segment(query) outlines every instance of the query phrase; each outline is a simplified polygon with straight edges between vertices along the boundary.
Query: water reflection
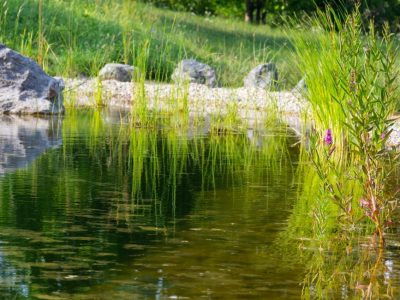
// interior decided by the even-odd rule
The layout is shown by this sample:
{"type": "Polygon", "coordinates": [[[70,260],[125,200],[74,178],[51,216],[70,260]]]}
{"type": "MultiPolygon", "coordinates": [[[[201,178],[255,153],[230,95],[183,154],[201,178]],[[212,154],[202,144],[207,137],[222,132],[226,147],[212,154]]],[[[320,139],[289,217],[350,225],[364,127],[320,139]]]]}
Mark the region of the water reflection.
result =
{"type": "MultiPolygon", "coordinates": [[[[280,260],[269,260],[267,249],[287,218],[296,191],[292,187],[296,149],[291,149],[286,131],[276,131],[272,134],[261,131],[251,131],[240,134],[205,134],[204,127],[198,131],[188,125],[178,127],[133,128],[125,119],[95,111],[88,113],[68,114],[63,123],[63,145],[38,156],[26,169],[5,174],[0,180],[0,250],[1,256],[0,293],[2,297],[47,299],[51,298],[108,299],[113,296],[122,299],[140,298],[191,297],[222,294],[224,285],[243,294],[250,293],[261,296],[282,293],[274,290],[277,277],[271,266],[280,260]],[[264,286],[265,278],[269,279],[269,286],[264,286]]],[[[298,278],[292,278],[287,286],[280,286],[290,295],[299,295],[298,278]]]]}
{"type": "MultiPolygon", "coordinates": [[[[312,241],[302,242],[302,246],[298,254],[305,262],[306,272],[303,283],[303,291],[302,295],[304,299],[398,299],[400,295],[398,288],[400,284],[398,274],[400,270],[399,257],[399,249],[392,251],[376,247],[376,242],[373,238],[361,237],[358,239],[347,240],[337,235],[330,237],[330,241],[320,242],[312,241]]],[[[391,239],[389,243],[394,242],[391,239]]]]}
{"type": "Polygon", "coordinates": [[[62,144],[61,129],[61,119],[53,118],[17,117],[19,116],[0,115],[0,175],[13,170],[26,167],[46,150],[50,148],[58,147],[62,144]]]}
{"type": "Polygon", "coordinates": [[[338,209],[334,202],[319,187],[319,177],[313,170],[309,168],[305,159],[302,167],[298,169],[302,184],[302,188],[288,220],[286,230],[279,235],[277,242],[288,256],[294,257],[304,267],[304,277],[302,281],[302,299],[398,299],[400,295],[399,289],[400,281],[398,276],[400,269],[400,251],[398,239],[398,229],[393,228],[393,233],[386,236],[387,244],[385,248],[380,248],[378,241],[366,223],[359,222],[356,226],[348,222],[343,218],[338,217],[338,209]],[[291,244],[290,241],[297,241],[291,244]]]}
{"type": "MultiPolygon", "coordinates": [[[[305,182],[314,178],[309,168],[298,168],[298,148],[292,147],[296,140],[283,128],[261,128],[232,133],[211,130],[207,119],[197,130],[192,121],[176,127],[167,125],[139,129],[130,125],[128,116],[122,113],[107,114],[99,111],[69,114],[63,121],[61,145],[60,126],[49,120],[31,144],[50,145],[44,153],[31,160],[28,166],[17,171],[4,173],[0,180],[0,298],[69,299],[215,298],[294,299],[304,298],[319,299],[350,299],[398,296],[400,264],[399,249],[395,234],[389,239],[389,248],[379,252],[360,232],[347,236],[342,234],[337,220],[324,213],[331,208],[324,202],[304,192],[305,182]]],[[[20,132],[32,130],[41,126],[27,125],[20,132]]],[[[29,135],[25,133],[9,135],[16,137],[29,135]]]]}

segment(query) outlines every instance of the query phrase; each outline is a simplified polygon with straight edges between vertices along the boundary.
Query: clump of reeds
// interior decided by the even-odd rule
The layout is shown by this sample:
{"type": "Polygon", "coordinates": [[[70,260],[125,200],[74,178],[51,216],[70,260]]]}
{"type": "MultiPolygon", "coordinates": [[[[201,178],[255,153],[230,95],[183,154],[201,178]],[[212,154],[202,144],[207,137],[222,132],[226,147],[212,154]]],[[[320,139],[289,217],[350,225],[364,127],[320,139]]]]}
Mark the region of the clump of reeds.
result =
{"type": "Polygon", "coordinates": [[[308,99],[311,103],[315,129],[311,135],[310,148],[311,160],[320,179],[320,186],[324,192],[323,196],[332,199],[340,209],[340,215],[346,217],[353,225],[366,218],[373,222],[382,243],[385,228],[391,221],[392,213],[397,204],[395,195],[389,193],[387,188],[389,176],[394,169],[393,162],[397,160],[397,156],[385,146],[393,123],[390,118],[395,111],[398,93],[396,62],[396,49],[387,25],[381,34],[376,33],[372,21],[368,29],[363,28],[359,11],[357,7],[351,15],[339,15],[330,9],[325,13],[321,12],[318,19],[312,21],[312,29],[316,34],[308,39],[299,38],[294,40],[297,53],[300,57],[300,67],[307,73],[308,99]]]}

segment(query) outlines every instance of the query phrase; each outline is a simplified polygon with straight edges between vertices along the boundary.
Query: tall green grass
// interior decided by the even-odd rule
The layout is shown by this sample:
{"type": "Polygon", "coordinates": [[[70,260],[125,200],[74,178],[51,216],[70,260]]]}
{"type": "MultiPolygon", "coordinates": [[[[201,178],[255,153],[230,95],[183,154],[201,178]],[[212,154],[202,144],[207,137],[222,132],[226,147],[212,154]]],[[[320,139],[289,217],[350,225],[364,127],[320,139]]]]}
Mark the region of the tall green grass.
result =
{"type": "Polygon", "coordinates": [[[382,242],[385,228],[390,221],[397,202],[397,197],[388,191],[388,179],[394,168],[398,156],[385,147],[387,140],[390,135],[393,122],[390,118],[395,112],[399,94],[397,74],[397,49],[388,28],[378,35],[372,22],[368,28],[363,28],[360,13],[357,8],[351,15],[340,15],[330,8],[325,12],[320,12],[318,17],[311,19],[304,25],[313,32],[307,37],[303,34],[294,35],[294,44],[299,60],[299,68],[306,73],[308,90],[307,98],[311,105],[311,114],[313,118],[313,131],[310,138],[310,158],[319,178],[317,190],[321,189],[320,202],[330,198],[340,209],[337,215],[350,221],[353,226],[359,222],[360,211],[374,224],[382,242]],[[357,189],[363,192],[356,193],[357,189]]]}
{"type": "Polygon", "coordinates": [[[148,40],[149,48],[149,55],[146,78],[159,81],[169,81],[173,70],[181,58],[196,58],[215,67],[219,76],[219,83],[224,86],[240,86],[244,77],[255,65],[275,59],[282,72],[287,84],[294,84],[297,78],[293,64],[289,59],[290,46],[287,38],[280,30],[273,30],[266,26],[253,26],[233,20],[195,16],[189,13],[175,12],[157,8],[136,1],[116,0],[101,0],[97,1],[81,0],[7,0],[0,7],[0,39],[9,46],[38,61],[51,74],[72,77],[81,75],[95,77],[100,68],[108,62],[135,63],[135,53],[148,40]]]}

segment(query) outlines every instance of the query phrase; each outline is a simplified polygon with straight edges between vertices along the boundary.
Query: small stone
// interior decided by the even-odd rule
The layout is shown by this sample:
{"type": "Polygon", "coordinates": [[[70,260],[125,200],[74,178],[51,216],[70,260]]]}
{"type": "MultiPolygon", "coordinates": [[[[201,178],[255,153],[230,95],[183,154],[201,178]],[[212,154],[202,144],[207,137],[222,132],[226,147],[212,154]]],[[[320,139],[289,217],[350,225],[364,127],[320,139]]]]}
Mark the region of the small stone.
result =
{"type": "Polygon", "coordinates": [[[295,94],[306,95],[308,92],[308,88],[306,82],[306,77],[302,78],[292,90],[292,93],[295,94]]]}
{"type": "Polygon", "coordinates": [[[53,78],[58,81],[59,86],[64,90],[65,88],[65,83],[63,79],[64,78],[58,77],[60,76],[57,76],[53,77],[53,78]]]}
{"type": "Polygon", "coordinates": [[[177,67],[174,71],[171,78],[174,82],[178,84],[191,83],[203,84],[207,86],[212,88],[217,86],[217,81],[216,74],[215,70],[208,65],[197,61],[193,59],[185,59],[180,62],[177,67]]]}
{"type": "Polygon", "coordinates": [[[278,79],[278,72],[275,63],[268,63],[259,65],[250,71],[250,72],[244,79],[244,86],[251,88],[260,88],[268,90],[277,87],[278,79]]]}
{"type": "Polygon", "coordinates": [[[114,80],[122,82],[128,82],[132,81],[132,77],[134,72],[134,67],[129,65],[112,63],[108,63],[110,64],[107,64],[100,70],[99,75],[100,80],[114,80]]]}

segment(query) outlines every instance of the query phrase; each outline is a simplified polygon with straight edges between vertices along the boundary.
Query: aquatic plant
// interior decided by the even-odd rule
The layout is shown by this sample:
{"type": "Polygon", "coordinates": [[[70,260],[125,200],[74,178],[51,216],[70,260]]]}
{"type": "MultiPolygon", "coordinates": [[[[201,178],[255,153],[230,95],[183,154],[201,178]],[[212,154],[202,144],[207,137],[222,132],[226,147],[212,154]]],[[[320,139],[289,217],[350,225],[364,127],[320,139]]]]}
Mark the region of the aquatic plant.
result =
{"type": "MultiPolygon", "coordinates": [[[[358,182],[342,169],[334,169],[338,166],[328,153],[334,149],[334,142],[330,145],[325,145],[326,130],[319,138],[319,144],[326,149],[318,166],[312,167],[307,159],[308,155],[301,158],[298,178],[299,182],[299,195],[288,221],[288,226],[275,243],[290,257],[299,257],[299,263],[304,265],[305,271],[302,283],[302,299],[337,299],[338,295],[364,299],[395,298],[397,291],[393,290],[393,286],[395,275],[392,269],[387,267],[390,263],[390,256],[380,244],[379,236],[375,235],[369,236],[370,232],[374,230],[375,225],[368,222],[357,200],[363,195],[364,189],[358,182]]],[[[385,236],[387,245],[391,245],[393,238],[385,236]]],[[[353,169],[349,164],[346,169],[353,169]]]]}
{"type": "Polygon", "coordinates": [[[94,90],[94,105],[97,107],[103,107],[104,103],[103,96],[103,85],[101,79],[98,77],[97,76],[96,83],[96,87],[94,90]]]}
{"type": "Polygon", "coordinates": [[[313,24],[317,34],[311,42],[301,40],[297,45],[297,51],[307,74],[308,97],[312,106],[312,115],[315,120],[310,140],[310,158],[320,180],[320,185],[325,192],[322,196],[332,199],[340,208],[339,216],[346,216],[352,227],[367,217],[374,225],[383,243],[385,229],[397,204],[395,195],[390,194],[387,188],[389,176],[393,171],[398,156],[387,148],[386,143],[390,135],[393,122],[390,118],[395,111],[398,93],[396,58],[397,51],[387,25],[380,36],[375,30],[372,21],[367,32],[363,27],[358,7],[351,15],[339,17],[331,8],[326,13],[320,12],[319,18],[313,24]]]}

